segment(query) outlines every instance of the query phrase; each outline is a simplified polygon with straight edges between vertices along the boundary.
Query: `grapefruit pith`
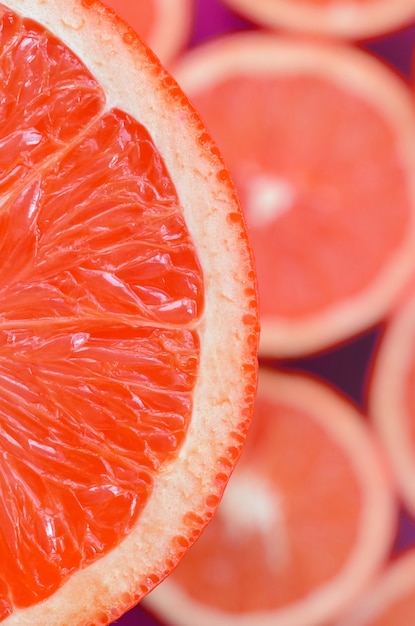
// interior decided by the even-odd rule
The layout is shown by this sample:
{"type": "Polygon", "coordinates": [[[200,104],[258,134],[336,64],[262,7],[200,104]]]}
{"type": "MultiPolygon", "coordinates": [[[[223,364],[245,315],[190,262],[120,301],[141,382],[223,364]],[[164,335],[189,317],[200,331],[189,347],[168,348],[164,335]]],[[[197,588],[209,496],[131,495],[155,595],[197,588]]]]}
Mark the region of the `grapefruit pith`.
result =
{"type": "Polygon", "coordinates": [[[1,473],[0,538],[0,622],[5,625],[96,625],[109,623],[134,604],[171,570],[211,517],[242,446],[250,420],[256,380],[257,318],[255,277],[243,218],[227,171],[214,143],[179,87],[137,35],[100,2],[76,0],[12,0],[1,7],[0,68],[1,77],[0,138],[0,266],[0,424],[1,473]]]}
{"type": "Polygon", "coordinates": [[[344,45],[309,41],[260,33],[239,33],[218,38],[188,52],[174,68],[175,75],[196,106],[221,149],[237,186],[246,218],[255,255],[259,286],[261,317],[261,352],[268,356],[293,356],[324,349],[367,329],[386,314],[402,285],[413,271],[415,255],[415,111],[409,87],[389,69],[367,54],[344,45]]]}

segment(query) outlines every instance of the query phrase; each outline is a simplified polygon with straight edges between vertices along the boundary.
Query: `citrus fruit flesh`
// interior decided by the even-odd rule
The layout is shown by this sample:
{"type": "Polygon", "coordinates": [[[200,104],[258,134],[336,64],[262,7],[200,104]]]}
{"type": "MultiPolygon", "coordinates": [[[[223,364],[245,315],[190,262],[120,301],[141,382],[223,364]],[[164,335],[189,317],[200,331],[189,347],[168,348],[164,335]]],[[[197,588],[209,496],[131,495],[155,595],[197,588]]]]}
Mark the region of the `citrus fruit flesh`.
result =
{"type": "Polygon", "coordinates": [[[143,600],[153,612],[175,626],[216,624],[230,626],[254,624],[307,626],[328,623],[354,598],[377,571],[388,553],[395,530],[395,506],[392,485],[387,469],[375,441],[357,409],[347,400],[313,378],[260,369],[258,393],[253,421],[246,445],[213,520],[170,577],[143,600]]]}
{"type": "Polygon", "coordinates": [[[259,286],[261,319],[261,352],[268,356],[293,356],[321,350],[358,333],[376,323],[385,313],[414,266],[414,177],[415,115],[409,87],[369,55],[345,46],[256,33],[242,33],[219,38],[187,53],[174,69],[175,75],[199,111],[221,149],[235,181],[245,214],[255,255],[259,286]]]}
{"type": "Polygon", "coordinates": [[[414,351],[415,341],[415,326],[414,321],[415,301],[413,285],[410,285],[393,313],[389,318],[380,339],[373,359],[371,376],[369,380],[369,410],[375,428],[385,449],[396,477],[405,506],[411,515],[415,515],[415,491],[413,483],[413,477],[415,470],[415,397],[414,393],[415,371],[414,351]]]}
{"type": "Polygon", "coordinates": [[[193,0],[104,0],[104,4],[112,9],[133,28],[139,34],[165,65],[169,65],[180,53],[184,47],[190,35],[191,25],[193,14],[193,0]]]}
{"type": "Polygon", "coordinates": [[[292,31],[311,34],[329,36],[341,39],[362,40],[389,33],[410,23],[415,17],[415,0],[260,0],[254,3],[249,0],[223,0],[223,2],[246,17],[261,25],[277,29],[283,28],[292,31]]]}
{"type": "Polygon", "coordinates": [[[388,564],[370,587],[359,599],[355,604],[335,626],[392,626],[412,626],[415,613],[415,554],[413,548],[400,555],[388,564]]]}
{"type": "Polygon", "coordinates": [[[0,233],[0,360],[1,392],[0,621],[5,624],[107,624],[133,605],[172,568],[211,517],[243,443],[255,392],[257,327],[255,280],[246,232],[235,193],[219,153],[184,95],[141,40],[99,2],[14,0],[0,7],[1,30],[0,233]],[[226,353],[226,365],[218,367],[226,353]]]}

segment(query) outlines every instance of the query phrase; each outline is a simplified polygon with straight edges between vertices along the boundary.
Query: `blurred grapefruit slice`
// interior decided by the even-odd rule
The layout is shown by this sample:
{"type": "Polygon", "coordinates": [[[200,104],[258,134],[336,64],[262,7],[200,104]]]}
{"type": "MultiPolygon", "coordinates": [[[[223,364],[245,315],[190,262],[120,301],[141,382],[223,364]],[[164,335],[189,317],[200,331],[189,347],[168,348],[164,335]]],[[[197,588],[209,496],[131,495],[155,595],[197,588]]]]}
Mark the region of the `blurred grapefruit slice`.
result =
{"type": "Polygon", "coordinates": [[[359,600],[353,608],[335,626],[413,626],[415,615],[415,549],[410,549],[390,562],[376,581],[371,587],[359,600]]]}
{"type": "Polygon", "coordinates": [[[0,496],[0,622],[6,626],[107,625],[135,603],[171,570],[211,517],[242,446],[250,418],[256,383],[257,314],[255,280],[248,240],[235,192],[217,149],[187,99],[142,40],[100,2],[75,0],[14,0],[0,7],[0,196],[0,496]]]}
{"type": "Polygon", "coordinates": [[[132,27],[147,43],[165,65],[169,65],[183,50],[190,36],[191,27],[193,16],[194,0],[103,0],[103,3],[112,9],[132,27]]]}
{"type": "Polygon", "coordinates": [[[371,416],[393,467],[401,492],[405,504],[411,514],[415,516],[415,397],[414,393],[415,371],[415,292],[412,285],[412,289],[408,289],[388,322],[380,339],[373,361],[373,367],[369,383],[369,407],[371,416]]]}
{"type": "Polygon", "coordinates": [[[326,44],[259,33],[244,33],[223,37],[187,53],[174,70],[175,76],[192,100],[219,144],[237,186],[247,221],[256,259],[259,285],[261,320],[261,351],[266,356],[291,356],[320,350],[360,332],[379,321],[389,309],[398,291],[413,270],[415,254],[415,112],[411,91],[392,71],[366,53],[338,44],[326,44]]]}
{"type": "Polygon", "coordinates": [[[223,0],[223,2],[249,19],[262,25],[274,28],[283,28],[293,31],[350,39],[366,39],[388,33],[406,25],[415,19],[415,0],[259,0],[255,2],[248,0],[223,0]]]}
{"type": "Polygon", "coordinates": [[[388,472],[376,443],[361,414],[350,402],[322,383],[312,378],[260,369],[259,384],[255,413],[248,441],[213,520],[173,573],[145,598],[144,604],[172,626],[252,626],[319,626],[330,622],[366,585],[386,559],[395,530],[395,503],[388,472]]]}

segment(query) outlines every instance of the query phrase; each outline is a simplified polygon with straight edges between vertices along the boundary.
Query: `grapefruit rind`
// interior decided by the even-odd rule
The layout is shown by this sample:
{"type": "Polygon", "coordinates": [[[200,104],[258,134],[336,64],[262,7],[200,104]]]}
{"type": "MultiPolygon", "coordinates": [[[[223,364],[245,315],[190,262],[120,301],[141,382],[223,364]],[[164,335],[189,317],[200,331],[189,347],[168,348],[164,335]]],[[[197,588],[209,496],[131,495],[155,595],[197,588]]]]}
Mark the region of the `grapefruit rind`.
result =
{"type": "Polygon", "coordinates": [[[285,29],[289,31],[334,37],[339,39],[362,40],[392,32],[397,29],[404,26],[415,18],[415,2],[411,0],[399,0],[355,1],[333,2],[329,0],[325,2],[313,2],[309,0],[262,0],[253,4],[250,0],[224,0],[230,7],[252,21],[267,27],[277,29],[285,29]]]}
{"type": "Polygon", "coordinates": [[[194,396],[194,406],[191,425],[185,442],[177,458],[162,469],[149,502],[133,531],[110,553],[74,575],[50,598],[26,609],[18,609],[2,622],[5,626],[20,625],[106,624],[114,620],[139,600],[171,570],[211,517],[241,449],[250,418],[256,383],[256,360],[258,327],[254,271],[244,223],[229,175],[217,150],[194,110],[175,82],[159,64],[152,52],[98,2],[12,0],[6,5],[19,14],[40,22],[78,55],[101,85],[107,96],[107,109],[118,107],[130,114],[147,128],[163,157],[178,194],[187,226],[195,245],[205,281],[205,306],[201,317],[194,328],[201,339],[200,370],[194,396]]]}
{"type": "MultiPolygon", "coordinates": [[[[405,174],[411,210],[403,241],[384,263],[373,280],[364,290],[329,304],[325,309],[299,317],[261,315],[261,331],[260,354],[267,357],[291,357],[319,351],[348,339],[373,326],[387,314],[400,291],[412,273],[415,260],[415,179],[413,168],[415,161],[415,118],[412,95],[406,84],[393,72],[368,54],[345,45],[318,41],[308,41],[293,37],[278,37],[264,33],[245,32],[225,36],[202,45],[185,54],[174,68],[174,75],[191,99],[200,91],[211,89],[216,84],[238,74],[255,76],[280,75],[292,76],[300,74],[323,78],[355,94],[381,113],[388,122],[396,138],[396,157],[405,174]]],[[[367,255],[370,249],[370,234],[368,232],[367,255]]],[[[261,276],[259,275],[259,290],[261,295],[261,276]]]]}
{"type": "MultiPolygon", "coordinates": [[[[154,51],[164,65],[167,67],[175,60],[185,47],[190,37],[193,15],[193,0],[153,0],[154,6],[155,18],[147,35],[146,42],[150,48],[154,51]]],[[[131,20],[129,25],[137,30],[140,35],[139,25],[131,20]]],[[[111,7],[113,4],[112,0],[103,3],[111,7]]],[[[114,10],[117,12],[118,1],[116,2],[114,10]]],[[[137,8],[137,15],[141,10],[137,8]]],[[[140,3],[136,3],[138,8],[140,3]]]]}
{"type": "Polygon", "coordinates": [[[148,42],[147,42],[150,47],[157,55],[165,66],[169,67],[184,49],[190,37],[193,14],[193,0],[158,0],[157,5],[157,9],[159,16],[155,23],[148,42]]]}
{"type": "Polygon", "coordinates": [[[320,588],[311,591],[301,600],[281,609],[239,613],[225,612],[197,601],[189,596],[175,581],[175,572],[145,598],[144,603],[152,612],[174,626],[210,626],[214,623],[218,626],[250,626],[254,623],[263,626],[317,626],[339,617],[343,611],[373,579],[387,558],[396,532],[397,522],[395,494],[388,467],[383,455],[359,411],[351,403],[329,387],[308,376],[287,374],[260,368],[258,388],[258,396],[268,397],[308,413],[329,435],[346,454],[355,471],[356,478],[360,486],[364,507],[361,514],[361,524],[356,541],[345,564],[336,576],[320,588]]]}

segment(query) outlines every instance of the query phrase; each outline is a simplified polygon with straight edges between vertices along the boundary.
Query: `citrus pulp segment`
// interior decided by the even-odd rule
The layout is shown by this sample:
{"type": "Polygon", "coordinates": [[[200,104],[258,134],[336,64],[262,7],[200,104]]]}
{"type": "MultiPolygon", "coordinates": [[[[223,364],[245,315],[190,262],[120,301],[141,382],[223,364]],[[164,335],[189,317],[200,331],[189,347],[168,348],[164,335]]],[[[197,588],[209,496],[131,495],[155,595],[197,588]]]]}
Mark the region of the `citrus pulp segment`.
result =
{"type": "Polygon", "coordinates": [[[194,0],[103,0],[105,5],[111,8],[134,29],[147,43],[165,65],[170,64],[184,48],[190,35],[191,26],[193,15],[193,8],[194,0]]]}
{"type": "Polygon", "coordinates": [[[217,39],[187,53],[175,67],[175,76],[192,100],[218,143],[237,186],[249,229],[255,256],[259,284],[261,323],[261,352],[269,356],[292,356],[320,350],[345,339],[373,325],[386,313],[400,288],[414,268],[415,200],[414,175],[415,151],[415,113],[410,89],[393,72],[365,53],[342,45],[314,42],[259,33],[242,33],[217,39]]]}
{"type": "Polygon", "coordinates": [[[254,3],[249,0],[223,0],[223,2],[249,19],[262,25],[277,29],[281,28],[302,33],[321,35],[353,40],[366,39],[385,34],[405,26],[415,19],[415,0],[318,0],[260,0],[254,3]]]}
{"type": "Polygon", "coordinates": [[[412,626],[415,613],[415,551],[411,549],[397,557],[386,566],[380,575],[347,614],[335,626],[392,626],[412,626]]]}
{"type": "Polygon", "coordinates": [[[220,154],[189,102],[146,45],[125,24],[99,2],[76,0],[13,0],[0,6],[1,129],[0,134],[0,378],[1,467],[0,546],[0,622],[6,626],[109,624],[140,599],[171,570],[210,519],[242,447],[250,419],[256,383],[257,315],[255,276],[245,226],[233,186],[220,154]]]}
{"type": "Polygon", "coordinates": [[[258,392],[253,421],[246,445],[213,520],[173,573],[145,598],[144,603],[155,614],[175,626],[209,626],[252,626],[307,626],[330,623],[373,577],[387,557],[395,531],[395,502],[389,474],[376,442],[358,410],[347,400],[317,380],[296,374],[284,374],[260,369],[258,392]]]}
{"type": "Polygon", "coordinates": [[[373,361],[369,387],[369,409],[373,422],[388,455],[398,483],[404,503],[411,514],[415,516],[415,491],[414,486],[415,466],[415,406],[414,387],[415,365],[414,355],[415,337],[415,299],[413,290],[407,292],[390,318],[381,337],[373,361]]]}

